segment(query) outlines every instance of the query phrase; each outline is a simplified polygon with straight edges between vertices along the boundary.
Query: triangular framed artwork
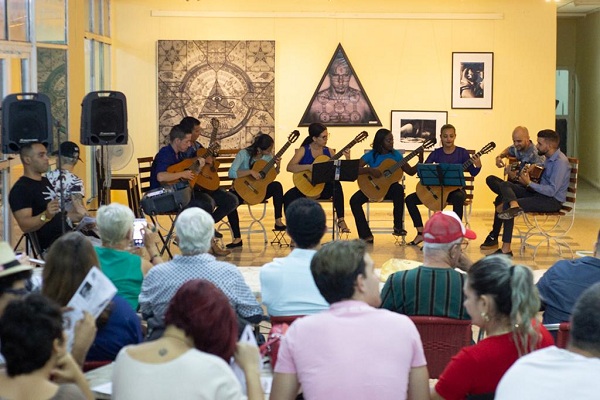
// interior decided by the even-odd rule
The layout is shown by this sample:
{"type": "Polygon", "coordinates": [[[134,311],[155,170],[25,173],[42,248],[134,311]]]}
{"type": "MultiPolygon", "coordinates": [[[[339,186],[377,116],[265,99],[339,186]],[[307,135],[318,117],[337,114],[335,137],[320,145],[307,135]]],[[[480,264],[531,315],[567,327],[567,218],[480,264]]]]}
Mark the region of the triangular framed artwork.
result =
{"type": "Polygon", "coordinates": [[[330,62],[301,119],[299,126],[307,126],[314,122],[319,122],[329,126],[381,126],[382,124],[348,58],[340,43],[337,47],[330,62]]]}

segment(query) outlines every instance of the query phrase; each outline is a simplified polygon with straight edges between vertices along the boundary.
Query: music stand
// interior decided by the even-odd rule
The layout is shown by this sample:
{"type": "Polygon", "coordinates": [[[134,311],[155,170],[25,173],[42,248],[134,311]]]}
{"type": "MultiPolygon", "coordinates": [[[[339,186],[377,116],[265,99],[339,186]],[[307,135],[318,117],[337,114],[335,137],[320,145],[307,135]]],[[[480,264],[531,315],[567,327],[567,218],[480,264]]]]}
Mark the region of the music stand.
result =
{"type": "Polygon", "coordinates": [[[450,164],[442,163],[440,164],[417,164],[417,173],[421,183],[424,187],[433,186],[437,186],[441,187],[440,204],[440,210],[443,210],[444,206],[444,187],[454,186],[465,187],[465,180],[463,166],[462,164],[450,164]]]}
{"type": "Polygon", "coordinates": [[[320,163],[313,164],[312,169],[312,179],[311,183],[314,185],[322,183],[332,183],[332,209],[333,221],[332,240],[335,240],[336,213],[335,210],[335,190],[334,186],[336,181],[354,181],[358,178],[359,166],[360,160],[332,160],[320,163]]]}

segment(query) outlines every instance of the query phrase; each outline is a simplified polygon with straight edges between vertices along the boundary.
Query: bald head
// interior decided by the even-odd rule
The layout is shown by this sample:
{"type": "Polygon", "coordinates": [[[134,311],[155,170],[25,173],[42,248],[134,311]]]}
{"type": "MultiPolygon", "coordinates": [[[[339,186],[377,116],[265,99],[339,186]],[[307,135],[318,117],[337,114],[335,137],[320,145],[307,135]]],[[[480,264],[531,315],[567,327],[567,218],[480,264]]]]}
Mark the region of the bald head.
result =
{"type": "Polygon", "coordinates": [[[518,151],[522,151],[527,149],[531,143],[529,133],[527,128],[522,126],[517,126],[513,131],[512,138],[514,146],[518,151]]]}

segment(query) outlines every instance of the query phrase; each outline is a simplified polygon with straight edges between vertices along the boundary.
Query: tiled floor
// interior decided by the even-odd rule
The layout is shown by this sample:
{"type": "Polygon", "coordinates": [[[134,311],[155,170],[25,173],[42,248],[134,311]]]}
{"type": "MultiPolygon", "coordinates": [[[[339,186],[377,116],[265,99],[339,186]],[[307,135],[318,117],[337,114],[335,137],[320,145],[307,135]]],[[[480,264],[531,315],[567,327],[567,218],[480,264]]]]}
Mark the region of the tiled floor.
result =
{"type": "MultiPolygon", "coordinates": [[[[600,191],[581,181],[578,190],[574,225],[567,235],[567,241],[574,251],[592,250],[600,225],[600,191]]],[[[252,233],[249,242],[247,236],[243,233],[244,244],[242,248],[235,249],[230,256],[222,258],[239,266],[260,266],[276,257],[285,256],[291,249],[263,243],[263,234],[252,233]]],[[[422,261],[422,253],[418,247],[412,246],[399,246],[394,243],[394,237],[390,234],[375,234],[375,242],[371,249],[371,254],[377,267],[390,258],[408,259],[422,261]]],[[[491,229],[493,215],[491,210],[488,211],[473,211],[470,217],[471,228],[477,232],[478,238],[470,243],[465,253],[472,259],[476,260],[492,251],[480,251],[479,246],[491,229]]],[[[527,265],[534,269],[546,269],[560,258],[558,251],[554,246],[541,246],[534,261],[533,251],[527,248],[522,256],[518,254],[518,238],[513,242],[514,262],[527,265]]],[[[384,220],[384,225],[389,225],[392,218],[391,203],[375,204],[371,210],[373,220],[384,220]]],[[[267,214],[263,222],[267,229],[267,237],[270,242],[273,238],[273,234],[270,230],[274,223],[271,210],[268,205],[267,214]]],[[[357,237],[355,228],[348,206],[346,219],[353,232],[349,235],[350,239],[357,237]]],[[[248,216],[247,208],[244,206],[239,209],[243,228],[244,218],[248,216]]],[[[407,241],[411,241],[415,233],[414,228],[407,225],[408,234],[407,241]]],[[[227,243],[231,240],[229,233],[225,229],[223,243],[227,243]]],[[[325,202],[325,210],[330,218],[331,211],[325,202]]],[[[331,232],[324,237],[324,241],[331,241],[331,232]]],[[[570,259],[571,254],[567,251],[562,257],[570,259]]],[[[427,217],[425,209],[422,216],[427,217]]]]}

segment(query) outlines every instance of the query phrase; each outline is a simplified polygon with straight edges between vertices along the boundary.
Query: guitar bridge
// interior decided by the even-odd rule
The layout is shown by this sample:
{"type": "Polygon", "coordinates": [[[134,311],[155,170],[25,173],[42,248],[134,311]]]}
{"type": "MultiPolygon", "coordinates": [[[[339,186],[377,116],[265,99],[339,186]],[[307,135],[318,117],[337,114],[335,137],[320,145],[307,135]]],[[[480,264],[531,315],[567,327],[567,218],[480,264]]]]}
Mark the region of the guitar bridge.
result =
{"type": "Polygon", "coordinates": [[[430,186],[427,186],[427,189],[431,194],[434,199],[437,200],[439,199],[439,196],[433,191],[432,190],[430,186]]]}
{"type": "Polygon", "coordinates": [[[258,190],[252,186],[252,185],[249,181],[245,180],[244,183],[248,189],[250,189],[253,193],[258,194],[258,190]]]}
{"type": "Polygon", "coordinates": [[[380,190],[380,188],[376,183],[371,177],[369,177],[369,181],[374,188],[378,190],[380,190]]]}

